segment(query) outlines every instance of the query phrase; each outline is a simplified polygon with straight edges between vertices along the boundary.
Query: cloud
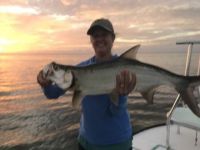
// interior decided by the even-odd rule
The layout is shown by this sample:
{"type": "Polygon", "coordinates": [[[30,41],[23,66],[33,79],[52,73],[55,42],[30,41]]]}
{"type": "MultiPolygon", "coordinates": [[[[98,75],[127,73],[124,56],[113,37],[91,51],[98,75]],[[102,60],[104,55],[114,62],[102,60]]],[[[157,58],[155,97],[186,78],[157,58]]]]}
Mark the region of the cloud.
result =
{"type": "Polygon", "coordinates": [[[17,35],[23,35],[20,39],[26,37],[31,44],[31,39],[32,41],[34,49],[64,49],[70,47],[85,47],[90,45],[86,32],[90,24],[94,19],[102,17],[110,19],[113,23],[117,36],[115,45],[120,46],[137,43],[152,44],[162,42],[173,41],[179,38],[192,38],[190,37],[200,38],[199,32],[200,30],[200,16],[199,18],[200,10],[200,1],[196,0],[189,1],[185,0],[172,0],[168,1],[164,0],[126,0],[122,1],[116,0],[100,0],[96,1],[92,0],[27,0],[28,1],[20,0],[15,0],[11,1],[3,0],[0,3],[0,9],[1,21],[0,30],[4,33],[0,35],[1,43],[6,43],[17,39],[17,35]],[[13,40],[11,36],[15,37],[13,40]]]}
{"type": "Polygon", "coordinates": [[[186,38],[190,37],[191,36],[199,35],[199,31],[200,29],[199,25],[200,21],[198,14],[200,14],[200,9],[199,5],[194,6],[192,5],[181,4],[181,5],[178,4],[172,7],[164,5],[158,4],[157,6],[156,4],[153,6],[145,6],[135,12],[133,17],[127,17],[127,19],[121,19],[121,17],[118,17],[120,21],[117,24],[120,38],[119,42],[123,42],[126,43],[126,41],[135,41],[135,39],[139,39],[140,42],[146,42],[150,41],[152,42],[165,41],[171,39],[175,40],[175,39],[180,37],[182,36],[186,38]],[[125,39],[129,39],[130,40],[125,40],[125,39]]]}
{"type": "Polygon", "coordinates": [[[74,6],[71,6],[73,1],[71,0],[70,1],[64,0],[28,0],[28,3],[30,6],[38,8],[43,14],[61,14],[63,15],[70,14],[74,8],[72,7],[74,6]]]}
{"type": "Polygon", "coordinates": [[[10,5],[12,6],[6,5],[8,6],[0,6],[0,13],[4,13],[17,14],[25,14],[36,15],[40,13],[35,9],[29,7],[25,7],[14,5],[16,6],[10,5]]]}
{"type": "Polygon", "coordinates": [[[0,5],[26,5],[27,4],[26,0],[1,0],[0,3],[0,5]]]}

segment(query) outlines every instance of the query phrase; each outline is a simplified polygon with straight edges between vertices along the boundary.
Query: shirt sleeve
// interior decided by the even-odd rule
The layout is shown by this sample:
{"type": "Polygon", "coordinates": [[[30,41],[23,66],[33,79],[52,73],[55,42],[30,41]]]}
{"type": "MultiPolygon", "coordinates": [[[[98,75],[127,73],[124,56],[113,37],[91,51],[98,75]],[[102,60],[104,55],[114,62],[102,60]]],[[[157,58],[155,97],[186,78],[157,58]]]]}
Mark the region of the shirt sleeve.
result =
{"type": "Polygon", "coordinates": [[[43,88],[43,91],[45,95],[48,99],[55,99],[64,94],[66,92],[60,88],[56,85],[50,85],[48,86],[43,88]]]}

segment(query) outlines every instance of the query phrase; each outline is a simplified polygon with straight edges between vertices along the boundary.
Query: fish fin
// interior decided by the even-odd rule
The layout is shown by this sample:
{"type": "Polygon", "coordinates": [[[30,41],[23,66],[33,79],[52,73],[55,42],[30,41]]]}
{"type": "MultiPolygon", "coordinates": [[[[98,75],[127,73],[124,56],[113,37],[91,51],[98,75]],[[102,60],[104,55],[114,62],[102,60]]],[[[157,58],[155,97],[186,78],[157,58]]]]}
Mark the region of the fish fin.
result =
{"type": "Polygon", "coordinates": [[[77,109],[80,107],[81,99],[82,101],[83,96],[81,92],[82,91],[74,91],[72,99],[72,106],[77,109]]]}
{"type": "Polygon", "coordinates": [[[146,100],[148,104],[153,104],[153,99],[155,92],[155,88],[151,88],[150,90],[142,91],[141,93],[142,97],[146,100]]]}
{"type": "Polygon", "coordinates": [[[120,105],[119,104],[119,95],[115,89],[110,93],[110,99],[112,103],[116,106],[120,105]]]}
{"type": "Polygon", "coordinates": [[[194,95],[194,88],[200,85],[200,76],[192,76],[184,78],[188,81],[185,82],[187,82],[186,86],[182,86],[176,87],[177,91],[179,92],[182,99],[188,106],[194,114],[198,116],[199,118],[200,116],[200,104],[198,104],[198,102],[194,95]]]}
{"type": "Polygon", "coordinates": [[[182,99],[188,106],[194,114],[196,114],[199,118],[200,116],[200,106],[199,108],[198,103],[194,96],[193,92],[193,88],[192,87],[188,87],[187,89],[180,92],[180,95],[182,99]]]}
{"type": "Polygon", "coordinates": [[[136,59],[136,55],[140,46],[141,45],[137,45],[133,47],[127,50],[127,51],[120,55],[120,58],[135,59],[136,59]]]}

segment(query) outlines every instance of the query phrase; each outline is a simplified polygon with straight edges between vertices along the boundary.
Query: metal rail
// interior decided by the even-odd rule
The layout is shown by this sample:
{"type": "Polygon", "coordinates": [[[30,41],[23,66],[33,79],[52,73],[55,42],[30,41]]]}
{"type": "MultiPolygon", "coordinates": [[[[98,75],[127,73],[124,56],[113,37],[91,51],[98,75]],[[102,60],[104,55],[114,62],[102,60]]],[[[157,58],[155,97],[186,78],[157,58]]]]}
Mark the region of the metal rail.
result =
{"type": "MultiPolygon", "coordinates": [[[[194,43],[195,44],[200,44],[200,41],[183,41],[179,42],[176,42],[177,45],[182,44],[188,44],[188,47],[186,59],[185,70],[185,76],[189,75],[190,68],[191,56],[194,43]]],[[[170,134],[170,122],[172,115],[172,114],[174,110],[177,106],[180,100],[180,95],[179,93],[172,107],[168,113],[166,114],[167,118],[167,123],[166,121],[167,127],[167,137],[166,141],[167,149],[171,149],[170,146],[169,140],[170,134]]],[[[198,73],[199,75],[200,69],[200,57],[199,55],[199,60],[198,73]]]]}
{"type": "Polygon", "coordinates": [[[180,42],[176,42],[176,44],[200,44],[200,41],[178,41],[180,42]]]}

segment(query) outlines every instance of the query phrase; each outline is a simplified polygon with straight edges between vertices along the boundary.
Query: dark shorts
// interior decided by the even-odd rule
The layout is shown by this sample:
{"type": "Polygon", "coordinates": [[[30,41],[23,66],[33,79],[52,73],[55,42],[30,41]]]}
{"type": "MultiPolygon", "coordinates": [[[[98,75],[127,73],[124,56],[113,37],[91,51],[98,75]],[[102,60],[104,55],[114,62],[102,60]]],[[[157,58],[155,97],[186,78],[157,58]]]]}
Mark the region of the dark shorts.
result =
{"type": "MultiPolygon", "coordinates": [[[[87,150],[83,148],[79,142],[78,146],[78,150],[87,150]]],[[[129,150],[132,150],[132,147],[130,147],[129,150]]]]}
{"type": "Polygon", "coordinates": [[[132,150],[132,138],[129,139],[129,140],[116,144],[104,146],[99,146],[91,144],[83,137],[79,135],[78,139],[79,145],[79,150],[123,150],[121,149],[126,150],[132,150]]]}

